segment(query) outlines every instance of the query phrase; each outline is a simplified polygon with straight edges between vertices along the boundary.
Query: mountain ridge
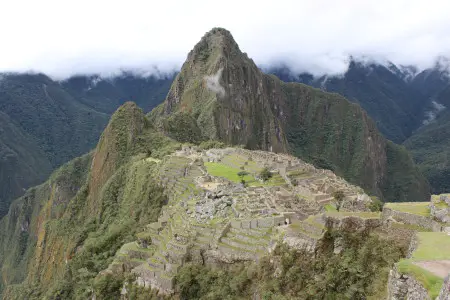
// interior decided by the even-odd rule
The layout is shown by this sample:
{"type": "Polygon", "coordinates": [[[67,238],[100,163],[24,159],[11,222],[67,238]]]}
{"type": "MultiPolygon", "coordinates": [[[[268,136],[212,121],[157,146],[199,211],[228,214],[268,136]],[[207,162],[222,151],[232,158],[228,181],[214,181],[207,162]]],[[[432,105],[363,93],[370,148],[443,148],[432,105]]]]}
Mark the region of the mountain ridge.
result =
{"type": "Polygon", "coordinates": [[[148,111],[161,102],[172,80],[170,74],[165,77],[137,77],[129,73],[124,73],[117,77],[105,79],[98,76],[83,76],[73,77],[61,82],[55,81],[43,74],[24,74],[8,73],[2,75],[0,81],[0,107],[3,130],[0,134],[0,177],[4,179],[0,184],[0,217],[6,214],[9,203],[14,199],[22,195],[27,188],[43,182],[55,168],[66,162],[91,150],[97,142],[112,113],[122,104],[129,99],[135,100],[141,106],[148,111]]]}

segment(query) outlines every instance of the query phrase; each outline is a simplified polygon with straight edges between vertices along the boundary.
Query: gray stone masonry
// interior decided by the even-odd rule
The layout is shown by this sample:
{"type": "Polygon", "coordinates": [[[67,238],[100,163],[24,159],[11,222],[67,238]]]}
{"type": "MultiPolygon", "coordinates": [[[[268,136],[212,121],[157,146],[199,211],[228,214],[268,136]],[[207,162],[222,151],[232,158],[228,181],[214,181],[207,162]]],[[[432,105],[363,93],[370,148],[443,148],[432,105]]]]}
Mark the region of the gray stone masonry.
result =
{"type": "Polygon", "coordinates": [[[440,300],[450,300],[450,273],[444,280],[444,282],[438,297],[437,299],[440,300]]]}
{"type": "Polygon", "coordinates": [[[337,230],[352,231],[361,231],[369,229],[373,229],[381,226],[382,224],[381,219],[361,218],[363,217],[353,216],[338,217],[330,216],[326,216],[326,226],[333,229],[337,230]]]}
{"type": "Polygon", "coordinates": [[[382,218],[383,222],[384,222],[391,218],[398,222],[401,222],[405,224],[416,225],[424,228],[430,230],[438,232],[442,230],[442,226],[437,222],[431,219],[431,217],[422,216],[409,213],[392,210],[391,208],[383,207],[382,218]]]}
{"type": "Polygon", "coordinates": [[[400,274],[397,270],[397,265],[391,270],[390,270],[388,282],[388,300],[431,300],[426,289],[416,280],[412,277],[404,274],[400,274]]]}

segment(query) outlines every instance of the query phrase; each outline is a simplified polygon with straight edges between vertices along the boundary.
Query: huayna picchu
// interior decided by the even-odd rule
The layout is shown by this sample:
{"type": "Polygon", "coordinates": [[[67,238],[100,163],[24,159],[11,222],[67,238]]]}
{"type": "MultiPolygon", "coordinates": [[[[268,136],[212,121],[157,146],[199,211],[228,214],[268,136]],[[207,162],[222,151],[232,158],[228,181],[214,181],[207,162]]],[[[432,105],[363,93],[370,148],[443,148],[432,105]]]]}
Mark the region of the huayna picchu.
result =
{"type": "Polygon", "coordinates": [[[163,103],[147,115],[132,102],[127,102],[115,112],[93,151],[62,166],[43,184],[30,189],[12,204],[7,215],[0,222],[0,289],[3,299],[389,299],[449,299],[450,203],[446,195],[430,197],[427,181],[417,170],[406,150],[384,139],[364,110],[339,95],[327,93],[301,84],[283,83],[275,77],[263,74],[239,48],[228,31],[216,27],[204,36],[190,53],[163,103]]]}
{"type": "Polygon", "coordinates": [[[216,28],[206,34],[190,53],[180,72],[175,79],[164,103],[149,113],[153,122],[170,136],[188,142],[198,142],[209,139],[219,140],[231,145],[243,145],[249,149],[257,149],[278,152],[290,153],[322,168],[326,168],[385,200],[394,201],[422,201],[429,198],[429,185],[425,178],[416,168],[409,154],[404,148],[386,140],[378,131],[375,124],[361,107],[350,102],[340,95],[326,92],[298,83],[285,83],[274,76],[262,73],[248,56],[240,50],[230,33],[226,29],[216,28]]]}

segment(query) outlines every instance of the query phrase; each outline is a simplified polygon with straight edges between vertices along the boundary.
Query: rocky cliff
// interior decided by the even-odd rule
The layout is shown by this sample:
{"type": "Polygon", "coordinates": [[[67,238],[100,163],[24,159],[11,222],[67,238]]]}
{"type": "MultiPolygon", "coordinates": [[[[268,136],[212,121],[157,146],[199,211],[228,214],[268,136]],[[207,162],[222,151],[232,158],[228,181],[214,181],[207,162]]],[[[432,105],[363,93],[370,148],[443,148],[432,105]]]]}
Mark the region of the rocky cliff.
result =
{"type": "Polygon", "coordinates": [[[215,28],[206,34],[190,53],[180,72],[173,83],[165,102],[151,113],[151,119],[173,137],[184,136],[186,141],[194,142],[204,139],[218,139],[230,144],[243,145],[250,149],[259,149],[277,152],[289,152],[318,166],[328,168],[352,182],[381,197],[395,201],[415,201],[427,199],[429,195],[429,188],[425,178],[417,171],[408,153],[402,149],[386,141],[377,130],[375,124],[361,107],[336,94],[328,93],[301,84],[291,83],[284,83],[274,76],[267,75],[261,72],[247,55],[241,51],[229,32],[225,29],[215,28]]]}

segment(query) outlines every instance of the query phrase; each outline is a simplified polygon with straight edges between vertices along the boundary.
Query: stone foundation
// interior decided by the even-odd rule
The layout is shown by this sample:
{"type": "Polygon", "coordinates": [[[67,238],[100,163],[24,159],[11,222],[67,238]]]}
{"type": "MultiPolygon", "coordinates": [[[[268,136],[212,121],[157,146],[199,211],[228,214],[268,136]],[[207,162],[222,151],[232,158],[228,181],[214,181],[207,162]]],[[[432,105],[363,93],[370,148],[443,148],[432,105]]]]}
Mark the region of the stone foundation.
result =
{"type": "Polygon", "coordinates": [[[450,273],[445,279],[441,290],[439,295],[437,299],[440,300],[450,300],[450,273]]]}
{"type": "Polygon", "coordinates": [[[426,289],[416,280],[412,277],[404,274],[400,274],[397,270],[396,265],[392,270],[390,270],[388,282],[388,300],[431,300],[426,289]]]}
{"type": "Polygon", "coordinates": [[[390,208],[385,207],[383,208],[382,219],[383,221],[387,221],[390,217],[391,218],[398,222],[401,222],[405,224],[416,225],[432,231],[438,232],[442,231],[442,225],[437,222],[433,220],[429,217],[417,215],[410,213],[397,211],[390,208]]]}

